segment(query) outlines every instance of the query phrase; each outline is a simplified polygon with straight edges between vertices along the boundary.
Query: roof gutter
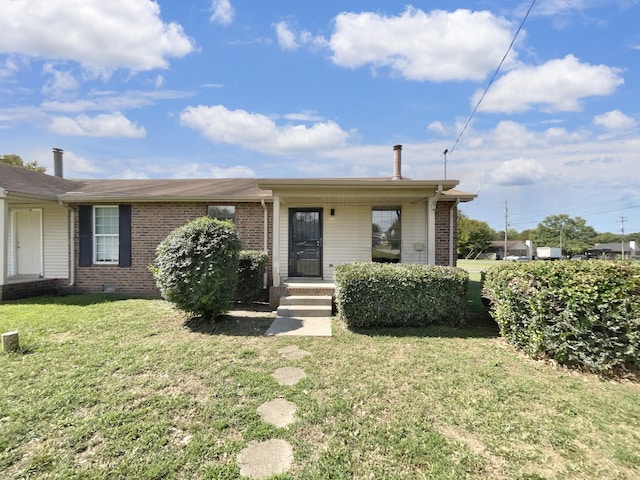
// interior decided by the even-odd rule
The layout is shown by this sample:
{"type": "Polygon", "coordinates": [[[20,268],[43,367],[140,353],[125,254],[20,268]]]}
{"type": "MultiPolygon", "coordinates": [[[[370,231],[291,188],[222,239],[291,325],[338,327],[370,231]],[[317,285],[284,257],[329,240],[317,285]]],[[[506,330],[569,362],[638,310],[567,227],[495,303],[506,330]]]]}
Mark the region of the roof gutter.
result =
{"type": "Polygon", "coordinates": [[[87,203],[110,202],[145,203],[180,202],[201,202],[205,203],[210,202],[263,202],[273,202],[272,198],[243,196],[231,197],[214,197],[210,196],[206,197],[173,197],[165,196],[159,197],[155,196],[149,197],[130,197],[87,195],[59,195],[58,198],[61,202],[70,203],[87,203]]]}

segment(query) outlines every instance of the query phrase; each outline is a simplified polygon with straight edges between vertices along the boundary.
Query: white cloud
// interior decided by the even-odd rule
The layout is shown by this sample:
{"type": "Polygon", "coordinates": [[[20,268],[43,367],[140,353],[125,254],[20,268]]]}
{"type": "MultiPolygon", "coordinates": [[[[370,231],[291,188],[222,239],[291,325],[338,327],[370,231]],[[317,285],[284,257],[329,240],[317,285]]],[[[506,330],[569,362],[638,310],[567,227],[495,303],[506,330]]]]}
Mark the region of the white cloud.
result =
{"type": "Polygon", "coordinates": [[[534,159],[529,159],[519,158],[513,160],[507,161],[503,163],[497,168],[489,172],[487,176],[490,183],[504,186],[510,186],[529,185],[543,181],[548,175],[544,167],[534,159]]]}
{"type": "Polygon", "coordinates": [[[94,137],[117,137],[142,138],[146,136],[146,132],[144,128],[136,125],[119,112],[109,114],[101,114],[94,117],[90,117],[85,115],[79,115],[74,118],[66,117],[54,117],[49,127],[52,132],[65,135],[89,136],[94,137]]]}
{"type": "Polygon", "coordinates": [[[149,178],[147,174],[146,173],[130,169],[125,169],[123,172],[117,175],[111,176],[111,178],[120,179],[147,179],[149,178]]]}
{"type": "Polygon", "coordinates": [[[54,66],[47,62],[43,67],[43,74],[51,75],[51,77],[45,84],[42,89],[44,94],[55,97],[59,97],[70,91],[74,91],[78,88],[79,84],[72,72],[68,70],[64,71],[56,70],[54,66]]]}
{"type": "Polygon", "coordinates": [[[222,105],[210,106],[201,105],[185,109],[180,116],[181,124],[199,131],[214,143],[223,143],[239,145],[249,149],[264,153],[279,154],[290,154],[300,152],[318,152],[337,147],[344,144],[350,134],[341,129],[336,123],[330,121],[315,123],[311,126],[286,124],[278,125],[271,119],[265,115],[247,112],[243,110],[229,110],[222,105]]]}
{"type": "Polygon", "coordinates": [[[327,46],[327,41],[321,36],[315,36],[305,30],[296,33],[285,21],[282,21],[274,24],[279,45],[284,50],[294,51],[304,44],[316,48],[321,48],[327,46]]]}
{"type": "Polygon", "coordinates": [[[303,112],[291,113],[283,115],[285,119],[294,121],[311,122],[319,122],[325,119],[314,111],[301,111],[303,112]]]}
{"type": "Polygon", "coordinates": [[[633,127],[638,123],[633,118],[626,115],[616,108],[615,110],[596,116],[593,121],[594,125],[600,126],[610,130],[625,130],[633,127]]]}
{"type": "Polygon", "coordinates": [[[1,65],[0,63],[0,78],[5,78],[13,76],[17,72],[19,71],[20,67],[19,63],[16,59],[11,57],[6,57],[1,65]]]}
{"type": "Polygon", "coordinates": [[[249,167],[242,165],[233,166],[224,168],[209,164],[198,163],[186,164],[188,165],[181,166],[173,178],[256,178],[257,176],[254,170],[249,167]]]}
{"type": "MultiPolygon", "coordinates": [[[[497,59],[502,58],[512,39],[512,25],[506,20],[487,11],[474,12],[462,9],[451,12],[436,10],[428,13],[410,6],[399,16],[389,17],[376,13],[342,13],[335,18],[335,30],[330,40],[330,47],[333,52],[333,61],[342,67],[355,68],[370,65],[375,68],[388,67],[406,79],[422,81],[481,80],[497,66],[497,59]]],[[[512,58],[507,61],[506,67],[511,63],[512,58]]]]}
{"type": "Polygon", "coordinates": [[[76,113],[90,111],[120,111],[130,109],[139,108],[152,105],[158,100],[165,99],[182,99],[192,96],[193,92],[165,89],[148,91],[134,90],[120,92],[95,90],[90,92],[84,100],[66,101],[46,101],[42,103],[42,108],[47,111],[71,113],[76,113]]]}
{"type": "Polygon", "coordinates": [[[210,18],[210,22],[218,23],[222,25],[228,25],[232,23],[234,15],[234,10],[229,0],[212,0],[212,10],[213,12],[210,18]]]}
{"type": "MultiPolygon", "coordinates": [[[[583,63],[573,55],[568,55],[562,59],[555,59],[538,66],[524,66],[511,71],[497,80],[488,92],[480,108],[480,111],[510,113],[527,111],[537,106],[550,111],[579,111],[581,107],[581,100],[587,97],[609,95],[624,82],[619,69],[603,65],[594,65],[583,63]]],[[[472,104],[476,104],[483,91],[479,90],[473,95],[472,104]]]]}
{"type": "Polygon", "coordinates": [[[443,135],[447,134],[447,131],[444,125],[439,121],[434,121],[429,124],[427,128],[430,131],[438,134],[443,135]]]}
{"type": "Polygon", "coordinates": [[[286,22],[282,21],[274,25],[276,32],[278,42],[281,48],[285,50],[296,50],[299,46],[296,40],[296,36],[294,32],[290,29],[286,22]]]}
{"type": "Polygon", "coordinates": [[[48,59],[72,60],[78,62],[86,69],[96,74],[107,75],[116,69],[121,68],[136,72],[168,67],[170,57],[183,57],[194,50],[194,45],[178,23],[164,23],[160,17],[160,7],[156,2],[149,0],[93,0],[58,2],[47,0],[24,0],[3,3],[0,27],[2,38],[0,53],[17,54],[48,59]]]}

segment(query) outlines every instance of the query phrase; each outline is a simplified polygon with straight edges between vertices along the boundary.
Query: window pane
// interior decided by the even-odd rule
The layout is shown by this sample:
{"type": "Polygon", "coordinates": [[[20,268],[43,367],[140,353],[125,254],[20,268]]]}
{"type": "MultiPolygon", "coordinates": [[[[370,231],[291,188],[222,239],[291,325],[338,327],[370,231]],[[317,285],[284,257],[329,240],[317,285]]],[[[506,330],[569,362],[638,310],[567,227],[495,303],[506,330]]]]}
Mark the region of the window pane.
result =
{"type": "Polygon", "coordinates": [[[391,263],[399,263],[401,258],[401,213],[399,208],[387,208],[383,209],[372,209],[372,261],[376,262],[391,263]]]}
{"type": "Polygon", "coordinates": [[[119,244],[117,236],[98,236],[96,239],[96,262],[118,262],[118,256],[119,244]]]}
{"type": "Polygon", "coordinates": [[[118,221],[118,207],[95,207],[95,234],[106,234],[117,235],[119,226],[118,221]]]}
{"type": "Polygon", "coordinates": [[[94,209],[94,263],[117,263],[119,258],[119,207],[115,206],[111,206],[105,207],[97,205],[94,209]]]}
{"type": "Polygon", "coordinates": [[[235,213],[235,206],[208,206],[208,216],[214,218],[222,220],[227,220],[234,221],[235,213]]]}

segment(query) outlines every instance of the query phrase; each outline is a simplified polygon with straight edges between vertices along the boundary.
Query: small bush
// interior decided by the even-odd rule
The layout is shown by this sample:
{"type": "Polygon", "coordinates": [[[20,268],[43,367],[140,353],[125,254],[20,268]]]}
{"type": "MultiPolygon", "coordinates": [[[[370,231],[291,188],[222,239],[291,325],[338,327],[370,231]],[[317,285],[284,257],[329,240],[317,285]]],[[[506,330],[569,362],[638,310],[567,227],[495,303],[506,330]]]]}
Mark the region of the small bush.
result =
{"type": "Polygon", "coordinates": [[[336,294],[336,303],[339,315],[352,327],[391,326],[422,326],[433,323],[462,324],[466,308],[466,293],[468,286],[468,273],[458,268],[408,264],[350,263],[337,266],[335,270],[336,294]]]}
{"type": "Polygon", "coordinates": [[[233,223],[202,216],[171,232],[157,247],[155,261],[150,268],[163,297],[185,311],[207,318],[214,318],[227,311],[235,293],[237,283],[240,242],[233,223]]]}
{"type": "Polygon", "coordinates": [[[264,275],[266,268],[268,255],[266,251],[254,251],[244,250],[240,252],[239,260],[238,281],[235,298],[242,303],[251,303],[263,299],[264,295],[264,275]]]}
{"type": "Polygon", "coordinates": [[[505,338],[534,358],[545,356],[565,365],[582,367],[591,371],[604,373],[623,368],[640,367],[640,265],[624,262],[588,261],[559,261],[504,264],[486,272],[483,293],[491,301],[491,312],[505,338]]]}

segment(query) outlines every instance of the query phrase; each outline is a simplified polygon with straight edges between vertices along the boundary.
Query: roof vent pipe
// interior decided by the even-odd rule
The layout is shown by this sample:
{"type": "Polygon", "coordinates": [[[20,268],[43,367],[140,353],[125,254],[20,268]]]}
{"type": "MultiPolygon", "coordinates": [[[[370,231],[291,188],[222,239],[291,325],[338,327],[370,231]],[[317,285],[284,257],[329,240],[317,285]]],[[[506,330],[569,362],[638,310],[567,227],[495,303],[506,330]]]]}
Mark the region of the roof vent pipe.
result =
{"type": "Polygon", "coordinates": [[[396,145],[393,147],[394,153],[394,172],[392,180],[402,180],[401,169],[401,157],[402,145],[396,145]]]}
{"type": "Polygon", "coordinates": [[[54,176],[59,177],[63,177],[63,155],[64,151],[59,148],[53,148],[54,170],[54,176]]]}

